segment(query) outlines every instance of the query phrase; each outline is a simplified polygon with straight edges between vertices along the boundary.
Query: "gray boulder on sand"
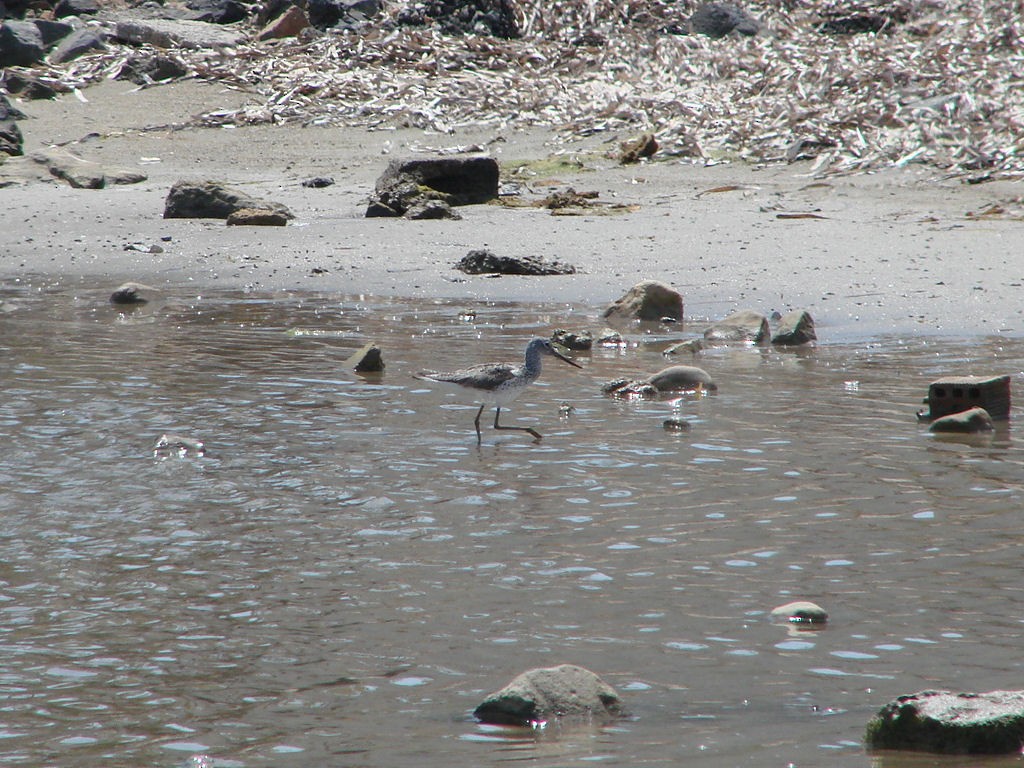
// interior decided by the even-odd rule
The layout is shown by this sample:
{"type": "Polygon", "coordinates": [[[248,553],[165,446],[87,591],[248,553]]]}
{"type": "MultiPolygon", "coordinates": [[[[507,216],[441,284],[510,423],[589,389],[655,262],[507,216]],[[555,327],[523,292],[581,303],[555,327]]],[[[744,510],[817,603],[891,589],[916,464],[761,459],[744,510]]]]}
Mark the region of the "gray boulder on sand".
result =
{"type": "Polygon", "coordinates": [[[617,692],[593,672],[579,666],[564,664],[556,667],[532,669],[519,675],[504,687],[488,696],[475,710],[474,715],[481,721],[489,724],[528,726],[556,717],[612,719],[624,715],[624,706],[617,692]]]}
{"type": "Polygon", "coordinates": [[[869,749],[909,750],[948,754],[1004,754],[1019,753],[1024,742],[1024,691],[1011,690],[982,693],[958,693],[947,691],[926,691],[898,697],[884,706],[867,727],[865,741],[869,749]]]}
{"type": "Polygon", "coordinates": [[[670,286],[659,281],[647,280],[637,284],[604,310],[603,317],[611,321],[618,320],[624,321],[635,320],[659,322],[666,317],[674,321],[683,321],[683,296],[670,286]]]}
{"type": "Polygon", "coordinates": [[[761,344],[769,338],[770,332],[768,321],[764,315],[752,310],[744,310],[733,313],[709,326],[704,332],[705,339],[715,342],[733,343],[738,342],[761,344]]]}
{"type": "Polygon", "coordinates": [[[477,156],[456,158],[398,159],[391,162],[377,181],[366,212],[366,217],[396,217],[404,215],[423,200],[438,200],[450,206],[481,204],[497,198],[500,172],[497,161],[490,157],[477,156]]]}
{"type": "Polygon", "coordinates": [[[282,214],[289,219],[294,217],[285,205],[255,199],[240,191],[232,189],[214,181],[178,181],[171,188],[165,202],[164,218],[204,218],[227,219],[231,214],[243,209],[267,210],[282,214]]]}

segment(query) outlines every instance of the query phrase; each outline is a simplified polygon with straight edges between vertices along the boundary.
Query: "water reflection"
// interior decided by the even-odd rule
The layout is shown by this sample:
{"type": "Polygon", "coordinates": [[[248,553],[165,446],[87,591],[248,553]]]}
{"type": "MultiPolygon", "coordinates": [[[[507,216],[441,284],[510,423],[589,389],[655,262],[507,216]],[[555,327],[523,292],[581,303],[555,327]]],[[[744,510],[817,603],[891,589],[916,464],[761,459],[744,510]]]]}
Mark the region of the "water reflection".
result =
{"type": "Polygon", "coordinates": [[[471,405],[411,380],[413,370],[519,357],[525,340],[558,327],[596,327],[595,315],[577,307],[422,303],[333,296],[185,296],[129,312],[106,305],[106,291],[14,288],[2,291],[0,424],[7,439],[0,464],[4,534],[0,556],[5,756],[9,764],[208,765],[470,765],[512,759],[538,765],[677,763],[873,765],[859,745],[866,719],[892,696],[925,688],[994,689],[1020,668],[1019,513],[1024,471],[1012,424],[984,441],[936,439],[913,419],[930,380],[951,372],[1020,374],[1024,343],[1013,339],[950,340],[899,338],[821,345],[813,351],[715,350],[698,359],[721,385],[715,397],[623,402],[600,395],[601,382],[663,368],[660,346],[633,335],[628,346],[577,355],[586,371],[549,370],[508,412],[509,423],[537,425],[545,440],[487,430],[477,446],[471,405]],[[526,668],[563,662],[589,666],[623,691],[635,717],[617,727],[570,735],[494,738],[466,717],[484,695],[526,668]],[[824,632],[793,634],[767,617],[773,605],[812,598],[832,615],[824,632]],[[341,363],[368,339],[382,344],[387,368],[379,378],[358,377],[341,363]],[[202,443],[205,450],[153,455],[162,434],[202,443]],[[689,432],[666,432],[661,424],[671,415],[688,419],[689,432]]]}

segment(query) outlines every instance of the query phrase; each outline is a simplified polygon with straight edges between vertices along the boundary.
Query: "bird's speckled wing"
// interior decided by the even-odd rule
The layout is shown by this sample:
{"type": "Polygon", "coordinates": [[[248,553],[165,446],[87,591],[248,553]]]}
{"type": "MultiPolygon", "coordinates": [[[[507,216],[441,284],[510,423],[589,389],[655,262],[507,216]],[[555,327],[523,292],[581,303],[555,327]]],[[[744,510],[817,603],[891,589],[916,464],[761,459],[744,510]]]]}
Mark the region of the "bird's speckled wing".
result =
{"type": "Polygon", "coordinates": [[[472,367],[452,372],[424,371],[420,372],[416,377],[430,380],[455,384],[468,388],[494,390],[504,383],[515,378],[515,367],[509,364],[482,364],[472,367]]]}

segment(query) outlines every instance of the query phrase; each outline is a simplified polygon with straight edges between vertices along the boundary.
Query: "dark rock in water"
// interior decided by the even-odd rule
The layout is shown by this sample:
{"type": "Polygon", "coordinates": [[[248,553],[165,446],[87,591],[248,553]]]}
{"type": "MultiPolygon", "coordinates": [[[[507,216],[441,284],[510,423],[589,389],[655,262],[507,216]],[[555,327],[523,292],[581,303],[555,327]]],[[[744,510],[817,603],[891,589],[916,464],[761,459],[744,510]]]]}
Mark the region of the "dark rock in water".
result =
{"type": "Polygon", "coordinates": [[[491,724],[529,726],[555,718],[572,718],[610,720],[624,715],[624,705],[617,692],[593,672],[578,666],[565,664],[556,667],[532,669],[519,675],[503,688],[491,694],[475,709],[474,714],[480,721],[491,724]]]}
{"type": "Polygon", "coordinates": [[[186,0],[185,6],[192,12],[187,16],[191,20],[216,24],[232,24],[246,19],[249,13],[247,6],[236,0],[186,0]]]}
{"type": "Polygon", "coordinates": [[[595,342],[600,346],[613,347],[624,347],[626,343],[620,332],[609,328],[605,328],[600,333],[595,342]]]}
{"type": "Polygon", "coordinates": [[[133,282],[129,282],[122,285],[115,290],[110,297],[110,302],[114,304],[125,305],[145,304],[152,300],[154,293],[157,289],[147,285],[133,282]]]}
{"type": "Polygon", "coordinates": [[[762,25],[745,11],[735,5],[713,2],[699,6],[690,18],[690,27],[694,33],[701,34],[714,38],[721,38],[734,31],[744,35],[751,36],[756,35],[760,30],[762,25]]]}
{"type": "Polygon", "coordinates": [[[930,424],[929,431],[937,433],[951,433],[968,434],[995,430],[993,420],[988,411],[980,407],[975,407],[964,411],[943,416],[936,419],[930,424]]]}
{"type": "Polygon", "coordinates": [[[425,0],[407,5],[396,18],[399,24],[418,26],[435,23],[447,34],[471,34],[486,35],[508,39],[515,39],[521,35],[514,3],[510,0],[425,0]]]}
{"type": "Polygon", "coordinates": [[[827,612],[815,603],[807,601],[794,601],[775,608],[771,611],[772,618],[796,624],[823,624],[827,622],[828,616],[827,612]]]}
{"type": "Polygon", "coordinates": [[[313,177],[306,179],[301,182],[301,185],[306,188],[325,188],[335,184],[335,180],[330,177],[324,177],[313,177]]]}
{"type": "Polygon", "coordinates": [[[42,35],[37,25],[29,21],[9,21],[0,24],[0,67],[17,66],[30,67],[44,60],[46,47],[42,35]]]}
{"type": "Polygon", "coordinates": [[[90,52],[104,50],[106,45],[100,35],[89,28],[81,28],[73,32],[63,39],[51,53],[49,57],[50,63],[57,64],[65,63],[90,52]]]}
{"type": "Polygon", "coordinates": [[[509,275],[531,275],[535,276],[575,274],[575,267],[555,261],[546,261],[532,256],[499,256],[486,249],[477,249],[471,251],[456,264],[456,268],[468,274],[486,274],[495,273],[509,275]]]}
{"type": "Polygon", "coordinates": [[[5,95],[0,94],[0,153],[12,156],[19,156],[23,154],[23,136],[17,124],[17,120],[23,117],[23,113],[12,106],[5,95]]]}
{"type": "Polygon", "coordinates": [[[619,164],[630,164],[639,162],[642,159],[651,157],[659,150],[659,145],[653,133],[646,133],[640,136],[624,142],[620,145],[619,164]]]}
{"type": "Polygon", "coordinates": [[[499,168],[495,159],[490,157],[393,160],[378,179],[366,213],[366,217],[381,216],[403,216],[416,203],[425,199],[441,200],[451,206],[485,203],[496,198],[498,194],[499,168]]]}
{"type": "Polygon", "coordinates": [[[764,315],[750,310],[744,310],[732,314],[708,327],[704,333],[705,339],[712,342],[718,342],[731,343],[735,342],[761,344],[768,340],[770,333],[768,321],[764,315]]]}
{"type": "Polygon", "coordinates": [[[227,217],[226,224],[230,226],[287,226],[288,216],[279,211],[263,208],[244,208],[233,212],[227,217]]]}
{"type": "Polygon", "coordinates": [[[659,393],[656,387],[648,382],[641,381],[624,378],[620,378],[604,383],[601,387],[601,392],[621,398],[656,398],[659,393]]]}
{"type": "Polygon", "coordinates": [[[662,354],[667,357],[669,357],[680,354],[686,354],[695,355],[705,349],[708,345],[704,339],[690,339],[671,346],[664,350],[662,354]]]}
{"type": "Polygon", "coordinates": [[[623,321],[632,320],[651,321],[658,322],[665,316],[681,322],[683,316],[683,298],[676,290],[661,282],[649,280],[637,284],[604,311],[603,318],[623,321]]]}
{"type": "Polygon", "coordinates": [[[900,696],[883,707],[867,727],[865,742],[869,749],[907,750],[946,754],[1019,754],[1024,738],[1024,690],[1005,690],[982,693],[959,693],[947,691],[926,691],[900,696]]]}
{"type": "Polygon", "coordinates": [[[154,447],[154,457],[164,459],[173,457],[180,458],[200,458],[206,454],[204,442],[183,436],[171,434],[164,434],[157,441],[154,447]]]}
{"type": "Polygon", "coordinates": [[[99,13],[101,9],[97,0],[58,0],[53,9],[54,18],[63,18],[69,16],[90,16],[99,13]]]}
{"type": "Polygon", "coordinates": [[[165,203],[164,218],[205,218],[226,219],[233,213],[245,208],[271,210],[290,219],[294,217],[284,205],[255,199],[242,192],[230,188],[214,181],[179,181],[174,184],[169,192],[165,203]]]}
{"type": "Polygon", "coordinates": [[[644,380],[617,379],[602,385],[602,391],[615,397],[632,398],[654,398],[665,392],[706,392],[717,391],[717,384],[707,372],[700,368],[689,366],[670,366],[644,380]]]}
{"type": "Polygon", "coordinates": [[[807,344],[817,340],[813,318],[806,310],[791,311],[784,315],[778,320],[775,333],[771,339],[771,344],[779,346],[797,346],[807,344]]]}
{"type": "Polygon", "coordinates": [[[552,335],[552,340],[558,344],[572,351],[584,351],[591,350],[593,345],[593,339],[590,331],[575,332],[562,329],[556,329],[552,335]]]}
{"type": "Polygon", "coordinates": [[[117,74],[116,79],[127,80],[140,85],[182,78],[190,74],[187,66],[179,59],[166,55],[131,55],[117,74]]]}
{"type": "Polygon", "coordinates": [[[666,431],[675,432],[686,432],[690,430],[691,426],[687,420],[679,418],[671,418],[663,421],[663,427],[666,431]]]}
{"type": "Polygon", "coordinates": [[[719,388],[713,378],[703,369],[698,367],[677,365],[664,368],[646,381],[660,392],[671,391],[715,391],[719,388]]]}
{"type": "Polygon", "coordinates": [[[385,364],[383,360],[381,347],[371,342],[363,347],[347,359],[345,363],[346,367],[352,367],[357,373],[371,373],[382,372],[385,368],[385,364]]]}

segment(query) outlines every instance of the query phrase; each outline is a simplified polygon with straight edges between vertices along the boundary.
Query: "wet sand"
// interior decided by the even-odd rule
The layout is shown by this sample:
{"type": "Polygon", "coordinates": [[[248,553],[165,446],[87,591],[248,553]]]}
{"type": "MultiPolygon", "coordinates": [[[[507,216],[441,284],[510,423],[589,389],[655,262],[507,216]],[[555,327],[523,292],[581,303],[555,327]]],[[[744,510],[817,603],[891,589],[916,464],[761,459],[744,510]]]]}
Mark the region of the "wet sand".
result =
{"type": "Polygon", "coordinates": [[[776,310],[809,309],[823,339],[922,333],[956,337],[1023,333],[1024,237],[1020,183],[966,184],[919,165],[859,176],[815,178],[810,162],[757,168],[739,162],[701,168],[669,157],[625,168],[609,156],[626,136],[600,135],[567,142],[551,131],[513,129],[439,136],[421,131],[323,127],[180,128],[192,115],[257,102],[242,92],[192,81],[140,90],[128,83],[112,81],[50,102],[20,102],[26,155],[57,146],[88,162],[147,173],[145,182],[94,190],[72,189],[26,160],[12,159],[0,167],[0,204],[0,280],[63,285],[144,282],[174,293],[235,289],[443,298],[482,301],[562,301],[599,309],[641,279],[660,279],[683,292],[689,331],[737,309],[776,310]],[[565,188],[598,192],[601,203],[630,205],[630,212],[596,211],[561,217],[539,208],[486,205],[461,208],[462,221],[412,221],[363,218],[366,200],[378,175],[391,158],[481,144],[508,169],[521,162],[540,171],[526,176],[528,201],[565,188]],[[286,228],[227,227],[221,220],[163,220],[166,192],[178,179],[215,179],[290,208],[297,218],[286,228]],[[465,276],[452,267],[470,249],[483,247],[505,255],[530,255],[572,263],[579,273],[562,277],[465,276]],[[304,188],[302,179],[329,175],[337,183],[324,189],[304,188]],[[582,162],[579,169],[540,163],[554,156],[582,162]]]}

